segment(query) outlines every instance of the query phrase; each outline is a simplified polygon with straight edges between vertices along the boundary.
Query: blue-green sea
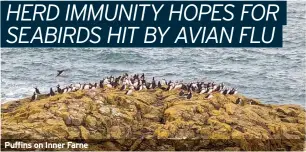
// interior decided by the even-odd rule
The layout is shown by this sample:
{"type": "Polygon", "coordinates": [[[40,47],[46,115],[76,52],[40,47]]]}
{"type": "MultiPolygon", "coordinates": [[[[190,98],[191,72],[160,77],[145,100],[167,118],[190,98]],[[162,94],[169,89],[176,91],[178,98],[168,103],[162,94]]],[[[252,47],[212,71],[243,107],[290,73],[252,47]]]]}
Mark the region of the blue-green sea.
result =
{"type": "Polygon", "coordinates": [[[94,82],[99,80],[106,76],[113,75],[119,75],[125,73],[145,73],[149,79],[154,75],[156,79],[160,79],[164,78],[170,80],[198,81],[202,80],[207,81],[223,82],[227,85],[238,88],[238,91],[248,97],[255,98],[260,100],[265,103],[288,104],[298,104],[305,107],[305,86],[306,82],[305,65],[305,56],[306,52],[305,41],[306,20],[305,13],[305,2],[292,1],[288,3],[288,10],[287,24],[284,28],[283,39],[283,48],[110,48],[90,48],[86,49],[82,48],[33,48],[1,49],[1,97],[2,102],[13,100],[25,97],[31,96],[34,90],[33,87],[37,86],[41,91],[47,93],[50,87],[54,87],[58,84],[62,85],[68,85],[72,83],[94,82]],[[57,73],[56,71],[61,69],[67,69],[61,77],[55,77],[57,73]]]}

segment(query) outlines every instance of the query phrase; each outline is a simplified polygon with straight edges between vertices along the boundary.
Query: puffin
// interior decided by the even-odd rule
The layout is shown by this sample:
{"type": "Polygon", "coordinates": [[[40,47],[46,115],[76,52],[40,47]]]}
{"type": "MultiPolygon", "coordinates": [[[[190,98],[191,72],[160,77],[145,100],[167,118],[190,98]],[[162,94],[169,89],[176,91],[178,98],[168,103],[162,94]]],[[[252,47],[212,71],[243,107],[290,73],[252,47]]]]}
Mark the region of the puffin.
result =
{"type": "Polygon", "coordinates": [[[192,97],[192,92],[190,91],[187,96],[187,99],[191,99],[192,97]]]}
{"type": "Polygon", "coordinates": [[[236,100],[236,104],[242,105],[242,100],[243,99],[239,98],[236,100]]]}
{"type": "Polygon", "coordinates": [[[213,97],[213,95],[211,94],[209,94],[204,98],[209,99],[213,97]]]}
{"type": "Polygon", "coordinates": [[[125,95],[131,95],[133,91],[131,88],[130,90],[126,91],[125,95]]]}
{"type": "Polygon", "coordinates": [[[37,100],[37,96],[38,97],[36,93],[37,92],[34,92],[31,98],[31,101],[37,100]]]}
{"type": "Polygon", "coordinates": [[[55,94],[52,88],[50,88],[50,93],[49,94],[50,96],[54,96],[55,94]]]}
{"type": "Polygon", "coordinates": [[[179,94],[179,96],[183,96],[184,95],[184,91],[182,89],[179,94]]]}
{"type": "Polygon", "coordinates": [[[121,86],[123,87],[120,88],[120,91],[122,91],[126,89],[126,85],[125,84],[121,86]]]}
{"type": "Polygon", "coordinates": [[[60,75],[65,71],[67,70],[57,70],[58,73],[57,73],[56,77],[60,76],[60,75]]]}
{"type": "Polygon", "coordinates": [[[35,93],[37,94],[41,94],[38,88],[36,86],[35,88],[35,93]]]}

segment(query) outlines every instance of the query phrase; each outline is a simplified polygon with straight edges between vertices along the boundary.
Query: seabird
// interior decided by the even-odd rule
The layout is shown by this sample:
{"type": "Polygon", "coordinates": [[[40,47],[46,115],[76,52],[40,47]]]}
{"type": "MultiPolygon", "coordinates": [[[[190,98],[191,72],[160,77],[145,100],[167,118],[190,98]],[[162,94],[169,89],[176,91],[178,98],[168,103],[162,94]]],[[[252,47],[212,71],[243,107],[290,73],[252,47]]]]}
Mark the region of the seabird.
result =
{"type": "Polygon", "coordinates": [[[93,84],[95,85],[92,85],[91,89],[96,89],[97,87],[97,83],[93,84]]]}
{"type": "Polygon", "coordinates": [[[147,88],[144,82],[141,86],[141,90],[147,90],[147,88]]]}
{"type": "Polygon", "coordinates": [[[126,91],[125,95],[126,94],[127,95],[131,95],[133,91],[131,88],[130,90],[126,91]]]}
{"type": "Polygon", "coordinates": [[[197,88],[197,83],[192,83],[192,85],[190,85],[194,88],[197,88]]]}
{"type": "Polygon", "coordinates": [[[57,70],[58,73],[56,77],[61,75],[64,71],[67,71],[65,70],[57,70]]]}
{"type": "Polygon", "coordinates": [[[93,86],[90,82],[89,85],[89,89],[92,89],[93,86]]]}
{"type": "Polygon", "coordinates": [[[145,79],[144,73],[143,73],[140,78],[143,80],[145,79]]]}
{"type": "Polygon", "coordinates": [[[36,94],[40,94],[40,92],[38,88],[36,86],[35,88],[35,92],[36,94]]]}
{"type": "Polygon", "coordinates": [[[115,79],[111,74],[110,78],[110,82],[114,82],[114,78],[115,79]]]}
{"type": "Polygon", "coordinates": [[[162,88],[162,86],[159,80],[158,82],[158,88],[162,88]]]}
{"type": "Polygon", "coordinates": [[[219,93],[222,89],[222,88],[221,84],[219,84],[214,91],[219,91],[219,93]]]}
{"type": "Polygon", "coordinates": [[[140,80],[138,79],[136,79],[134,83],[133,82],[133,86],[136,88],[139,87],[140,83],[140,80]],[[136,82],[136,80],[137,80],[137,81],[136,82]]]}
{"type": "Polygon", "coordinates": [[[34,92],[31,98],[31,101],[37,100],[37,96],[36,92],[34,92]]]}
{"type": "Polygon", "coordinates": [[[73,92],[78,90],[77,89],[75,86],[72,86],[71,88],[71,92],[72,90],[73,92]]]}
{"type": "Polygon", "coordinates": [[[138,85],[137,89],[136,90],[140,91],[144,88],[143,87],[142,85],[138,85]]]}
{"type": "Polygon", "coordinates": [[[211,88],[209,88],[205,93],[209,94],[212,93],[213,89],[211,88]]]}
{"type": "Polygon", "coordinates": [[[191,83],[190,85],[190,89],[194,92],[196,91],[197,85],[195,83],[191,83]]]}
{"type": "Polygon", "coordinates": [[[100,80],[99,86],[100,88],[104,88],[103,84],[103,80],[100,80]]]}
{"type": "Polygon", "coordinates": [[[122,91],[126,89],[126,85],[122,85],[122,88],[121,86],[120,91],[122,91]]]}
{"type": "Polygon", "coordinates": [[[110,82],[109,78],[108,77],[102,80],[104,85],[111,83],[110,82]]]}
{"type": "Polygon", "coordinates": [[[176,85],[175,84],[174,89],[181,89],[183,85],[181,83],[176,85]]]}
{"type": "Polygon", "coordinates": [[[121,76],[120,76],[116,78],[115,77],[115,82],[118,83],[119,83],[119,82],[121,78],[121,76]]]}
{"type": "Polygon", "coordinates": [[[183,84],[181,89],[186,90],[188,90],[188,87],[184,84],[183,84]]]}
{"type": "Polygon", "coordinates": [[[242,104],[242,100],[243,99],[239,98],[236,100],[236,104],[242,105],[240,104],[242,104]]]}
{"type": "Polygon", "coordinates": [[[75,85],[75,89],[76,91],[82,88],[80,87],[83,86],[79,83],[75,85]]]}
{"type": "Polygon", "coordinates": [[[212,89],[212,91],[217,90],[218,86],[218,85],[213,84],[212,89]]]}
{"type": "Polygon", "coordinates": [[[192,97],[192,92],[190,91],[187,96],[187,99],[191,99],[192,97]]]}
{"type": "Polygon", "coordinates": [[[199,94],[203,94],[208,91],[207,90],[207,89],[205,88],[201,90],[199,94]]]}
{"type": "Polygon", "coordinates": [[[54,96],[55,94],[52,88],[50,88],[50,93],[49,94],[50,96],[54,96]]]}
{"type": "Polygon", "coordinates": [[[152,83],[145,83],[145,85],[147,89],[151,89],[152,87],[152,83]]]}
{"type": "Polygon", "coordinates": [[[162,85],[167,85],[167,81],[164,79],[162,79],[161,84],[162,85]]]}
{"type": "Polygon", "coordinates": [[[223,91],[224,96],[225,95],[227,95],[228,94],[230,90],[227,88],[223,91]]]}
{"type": "Polygon", "coordinates": [[[115,80],[114,82],[111,82],[111,86],[114,88],[117,88],[118,84],[115,80]]]}
{"type": "Polygon", "coordinates": [[[233,88],[229,93],[229,94],[233,95],[237,94],[237,89],[233,88]]]}
{"type": "Polygon", "coordinates": [[[114,87],[110,84],[107,84],[105,85],[109,88],[110,88],[114,87]]]}
{"type": "Polygon", "coordinates": [[[62,91],[63,93],[67,93],[68,92],[68,88],[66,86],[62,91]]]}
{"type": "Polygon", "coordinates": [[[156,87],[156,83],[154,79],[154,78],[153,76],[152,83],[152,88],[155,89],[156,87]]]}
{"type": "Polygon", "coordinates": [[[60,87],[60,85],[57,85],[57,92],[61,94],[63,93],[63,91],[60,87]]]}
{"type": "Polygon", "coordinates": [[[169,91],[173,90],[175,86],[174,87],[174,83],[168,83],[169,87],[168,86],[168,91],[169,91]]]}
{"type": "Polygon", "coordinates": [[[209,99],[213,97],[213,95],[211,94],[209,94],[204,98],[209,99]]]}
{"type": "Polygon", "coordinates": [[[221,89],[224,89],[224,83],[221,83],[220,87],[221,85],[221,89]]]}
{"type": "Polygon", "coordinates": [[[167,86],[166,90],[165,87],[162,87],[163,90],[170,91],[171,87],[171,85],[167,85],[167,86]]]}
{"type": "Polygon", "coordinates": [[[87,90],[91,88],[92,87],[88,84],[84,84],[83,86],[83,90],[87,90]]]}
{"type": "Polygon", "coordinates": [[[184,95],[184,91],[182,89],[179,94],[179,96],[183,96],[184,95]]]}

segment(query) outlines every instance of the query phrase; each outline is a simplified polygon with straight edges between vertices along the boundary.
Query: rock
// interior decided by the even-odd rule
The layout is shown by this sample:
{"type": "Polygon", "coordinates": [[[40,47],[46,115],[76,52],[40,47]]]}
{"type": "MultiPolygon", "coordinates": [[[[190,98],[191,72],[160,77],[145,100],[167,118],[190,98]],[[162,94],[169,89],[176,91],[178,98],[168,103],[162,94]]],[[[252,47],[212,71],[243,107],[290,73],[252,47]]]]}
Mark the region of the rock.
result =
{"type": "Polygon", "coordinates": [[[68,139],[72,140],[77,139],[81,139],[80,134],[80,129],[76,127],[69,127],[68,130],[68,139]]]}
{"type": "Polygon", "coordinates": [[[85,127],[81,126],[80,125],[81,138],[86,140],[89,139],[89,135],[90,133],[89,132],[85,127]]]}
{"type": "Polygon", "coordinates": [[[133,92],[133,96],[125,96],[123,90],[109,89],[71,92],[50,97],[42,97],[35,102],[31,102],[27,99],[22,99],[17,102],[9,102],[2,105],[2,140],[11,139],[17,139],[21,141],[28,139],[61,140],[67,141],[74,140],[84,140],[90,142],[90,150],[100,151],[107,150],[139,150],[163,150],[167,151],[174,150],[217,150],[236,151],[241,150],[245,151],[278,150],[303,150],[305,135],[305,109],[296,105],[267,105],[253,99],[249,99],[240,95],[223,95],[219,93],[213,93],[214,98],[204,99],[205,95],[194,94],[192,99],[187,100],[178,96],[179,90],[165,91],[159,89],[133,92]],[[243,105],[234,104],[238,98],[247,103],[243,105]],[[247,104],[252,101],[252,105],[247,104]]]}
{"type": "Polygon", "coordinates": [[[77,117],[72,117],[71,120],[71,124],[75,126],[80,126],[81,125],[83,120],[81,119],[83,118],[77,117]]]}
{"type": "Polygon", "coordinates": [[[72,119],[68,116],[64,118],[65,124],[67,125],[71,125],[72,123],[72,119]]]}
{"type": "Polygon", "coordinates": [[[100,113],[103,114],[110,114],[111,112],[110,108],[108,107],[101,107],[99,110],[100,113]]]}
{"type": "Polygon", "coordinates": [[[167,139],[170,135],[169,131],[164,129],[160,129],[162,130],[157,130],[156,129],[155,134],[157,138],[158,139],[167,139]]]}
{"type": "Polygon", "coordinates": [[[120,112],[121,111],[116,108],[111,108],[110,110],[112,115],[115,116],[119,117],[122,116],[122,113],[120,112]]]}
{"type": "Polygon", "coordinates": [[[96,127],[97,121],[95,117],[89,115],[89,116],[86,117],[85,121],[85,125],[92,128],[96,127]]]}
{"type": "Polygon", "coordinates": [[[50,105],[51,104],[47,103],[43,106],[48,109],[50,106],[50,105]]]}
{"type": "Polygon", "coordinates": [[[118,139],[122,138],[122,135],[121,130],[119,126],[112,126],[109,131],[110,137],[113,139],[118,139]]]}
{"type": "Polygon", "coordinates": [[[225,108],[226,112],[230,115],[234,114],[234,113],[236,106],[235,104],[225,104],[225,108]]]}

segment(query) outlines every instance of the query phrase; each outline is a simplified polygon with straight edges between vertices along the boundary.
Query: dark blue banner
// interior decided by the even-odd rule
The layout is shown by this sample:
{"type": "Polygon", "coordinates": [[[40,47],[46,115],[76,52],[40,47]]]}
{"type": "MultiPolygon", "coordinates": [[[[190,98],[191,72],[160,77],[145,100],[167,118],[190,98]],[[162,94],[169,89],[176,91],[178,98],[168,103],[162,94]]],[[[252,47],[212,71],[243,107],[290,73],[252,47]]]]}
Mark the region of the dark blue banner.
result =
{"type": "Polygon", "coordinates": [[[65,1],[1,1],[1,47],[282,47],[283,25],[286,25],[287,20],[286,9],[287,11],[286,1],[65,1]]]}

